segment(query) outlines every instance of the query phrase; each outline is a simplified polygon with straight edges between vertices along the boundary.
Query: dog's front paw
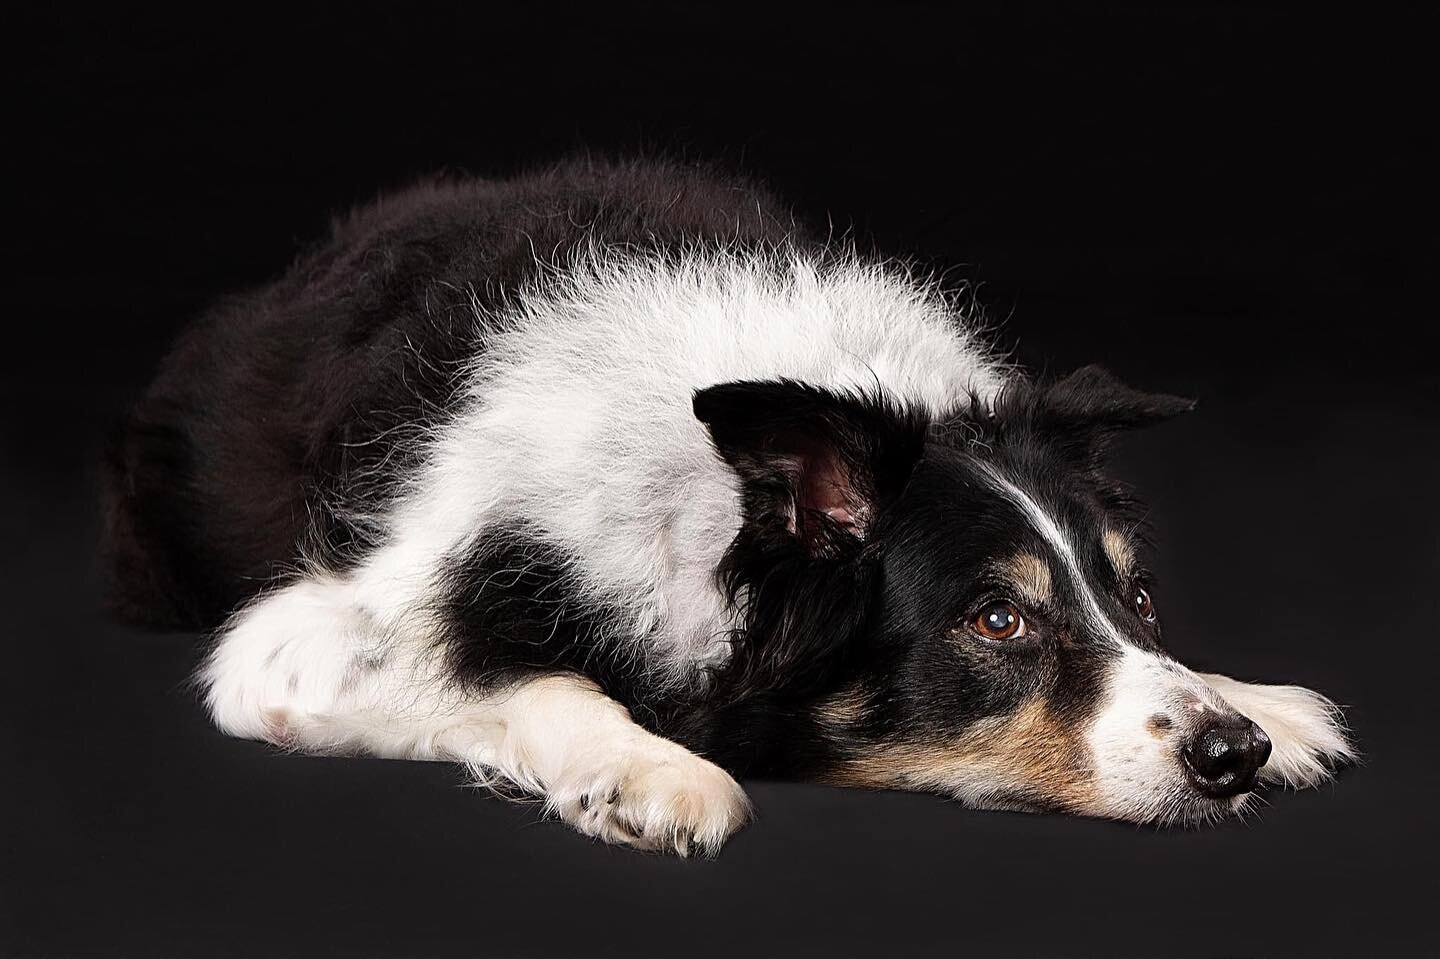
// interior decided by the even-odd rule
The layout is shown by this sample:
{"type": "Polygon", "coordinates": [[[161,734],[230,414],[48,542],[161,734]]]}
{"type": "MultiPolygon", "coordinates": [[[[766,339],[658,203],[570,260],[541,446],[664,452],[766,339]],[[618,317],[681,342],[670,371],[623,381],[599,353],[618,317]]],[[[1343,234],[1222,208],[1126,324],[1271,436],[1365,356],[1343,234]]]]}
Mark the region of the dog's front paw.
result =
{"type": "Polygon", "coordinates": [[[1355,759],[1357,754],[1348,737],[1341,710],[1328,698],[1304,687],[1249,684],[1218,675],[1207,674],[1202,677],[1232,705],[1266,732],[1272,743],[1271,757],[1261,771],[1261,777],[1268,782],[1279,782],[1296,788],[1316,785],[1329,777],[1336,766],[1355,759]]]}
{"type": "Polygon", "coordinates": [[[601,749],[551,784],[547,792],[547,807],[580,831],[608,842],[627,844],[646,850],[674,852],[684,857],[693,854],[713,855],[731,834],[748,820],[751,808],[743,790],[732,777],[716,765],[675,744],[647,738],[613,749],[601,749]]]}

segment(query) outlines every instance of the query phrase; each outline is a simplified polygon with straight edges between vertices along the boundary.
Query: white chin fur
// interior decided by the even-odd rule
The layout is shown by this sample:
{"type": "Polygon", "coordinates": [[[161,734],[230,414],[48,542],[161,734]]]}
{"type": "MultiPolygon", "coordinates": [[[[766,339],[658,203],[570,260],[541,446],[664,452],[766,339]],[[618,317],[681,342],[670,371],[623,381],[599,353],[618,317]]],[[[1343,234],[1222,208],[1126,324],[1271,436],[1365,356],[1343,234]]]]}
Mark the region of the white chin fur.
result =
{"type": "Polygon", "coordinates": [[[1340,708],[1323,695],[1299,686],[1249,684],[1216,674],[1199,674],[1209,685],[1237,710],[1264,729],[1272,743],[1271,757],[1260,773],[1266,782],[1278,782],[1296,788],[1313,786],[1329,778],[1336,764],[1356,759],[1357,753],[1349,739],[1340,708]]]}

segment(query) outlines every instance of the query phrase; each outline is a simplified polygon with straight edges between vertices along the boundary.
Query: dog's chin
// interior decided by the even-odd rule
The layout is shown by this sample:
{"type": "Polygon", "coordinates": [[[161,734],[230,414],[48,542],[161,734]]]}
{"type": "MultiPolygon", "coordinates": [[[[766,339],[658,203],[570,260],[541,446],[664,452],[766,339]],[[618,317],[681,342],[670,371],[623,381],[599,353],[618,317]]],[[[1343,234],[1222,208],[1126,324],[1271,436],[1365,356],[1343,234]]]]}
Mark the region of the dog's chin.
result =
{"type": "Polygon", "coordinates": [[[1257,796],[1254,791],[1227,798],[1213,798],[1182,786],[1169,795],[1148,797],[1142,801],[1088,808],[1077,808],[1063,802],[1012,792],[997,793],[982,797],[967,796],[962,799],[972,807],[986,810],[1035,814],[1069,813],[1089,818],[1116,821],[1163,828],[1196,829],[1219,824],[1230,819],[1243,819],[1257,796]]]}
{"type": "Polygon", "coordinates": [[[1216,824],[1226,820],[1243,818],[1256,795],[1253,790],[1232,797],[1214,798],[1196,792],[1181,803],[1180,808],[1157,820],[1159,825],[1186,828],[1198,828],[1216,824]]]}
{"type": "Polygon", "coordinates": [[[1193,780],[1182,767],[1167,775],[1150,780],[1137,790],[1135,781],[1097,783],[1094,789],[1077,788],[1055,796],[1052,791],[1029,788],[971,788],[955,791],[954,796],[971,807],[989,810],[1038,814],[1067,814],[1161,828],[1194,829],[1243,818],[1257,801],[1259,782],[1237,795],[1215,796],[1193,780]]]}
{"type": "Polygon", "coordinates": [[[1091,813],[1100,817],[1164,828],[1201,828],[1233,819],[1243,819],[1258,795],[1254,789],[1233,796],[1215,797],[1181,779],[1167,787],[1126,799],[1113,800],[1091,813]]]}
{"type": "Polygon", "coordinates": [[[1235,796],[1211,797],[1184,778],[1178,776],[1175,781],[1140,794],[1116,795],[1077,805],[1073,797],[1053,797],[1025,789],[968,789],[955,792],[955,796],[970,807],[984,810],[1036,814],[1065,814],[1165,828],[1201,828],[1233,819],[1243,819],[1256,800],[1257,792],[1253,789],[1235,796]]]}

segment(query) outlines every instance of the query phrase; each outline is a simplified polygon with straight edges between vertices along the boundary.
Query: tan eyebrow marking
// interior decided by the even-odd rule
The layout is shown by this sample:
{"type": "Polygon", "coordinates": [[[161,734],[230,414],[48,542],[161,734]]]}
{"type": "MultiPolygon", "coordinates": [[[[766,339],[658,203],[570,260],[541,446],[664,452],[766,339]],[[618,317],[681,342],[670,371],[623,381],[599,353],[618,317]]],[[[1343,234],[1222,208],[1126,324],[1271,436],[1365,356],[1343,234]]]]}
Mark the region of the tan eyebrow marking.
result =
{"type": "Polygon", "coordinates": [[[1102,537],[1102,545],[1116,572],[1125,575],[1132,571],[1135,560],[1135,553],[1132,545],[1123,535],[1113,530],[1106,530],[1102,537]]]}
{"type": "Polygon", "coordinates": [[[1004,565],[1004,571],[1022,598],[1029,603],[1042,606],[1053,603],[1053,588],[1051,571],[1047,562],[1033,553],[1019,553],[1004,565]]]}

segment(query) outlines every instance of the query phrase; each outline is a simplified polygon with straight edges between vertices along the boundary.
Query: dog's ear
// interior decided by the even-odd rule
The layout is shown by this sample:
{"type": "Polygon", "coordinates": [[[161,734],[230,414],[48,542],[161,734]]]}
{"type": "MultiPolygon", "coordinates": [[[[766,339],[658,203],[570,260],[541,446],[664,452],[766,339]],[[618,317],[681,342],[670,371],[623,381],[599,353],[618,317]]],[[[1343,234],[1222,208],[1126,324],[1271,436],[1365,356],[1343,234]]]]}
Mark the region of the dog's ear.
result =
{"type": "Polygon", "coordinates": [[[880,399],[839,394],[790,380],[729,382],[697,391],[692,399],[695,416],[708,427],[716,449],[744,482],[746,520],[769,532],[794,538],[813,556],[838,557],[866,540],[876,516],[903,488],[923,450],[926,423],[880,399]]]}
{"type": "Polygon", "coordinates": [[[1121,432],[1157,424],[1193,409],[1196,401],[1166,394],[1148,393],[1131,388],[1099,366],[1089,364],[1037,390],[1031,414],[1039,431],[1086,466],[1098,466],[1112,439],[1121,432]]]}
{"type": "Polygon", "coordinates": [[[841,670],[870,615],[880,580],[878,556],[863,548],[878,518],[902,492],[923,452],[929,422],[878,398],[840,394],[788,380],[726,382],[694,393],[693,413],[709,430],[716,449],[741,479],[744,523],[717,573],[728,592],[747,609],[747,626],[732,644],[731,694],[739,696],[776,688],[818,688],[841,670]]]}

